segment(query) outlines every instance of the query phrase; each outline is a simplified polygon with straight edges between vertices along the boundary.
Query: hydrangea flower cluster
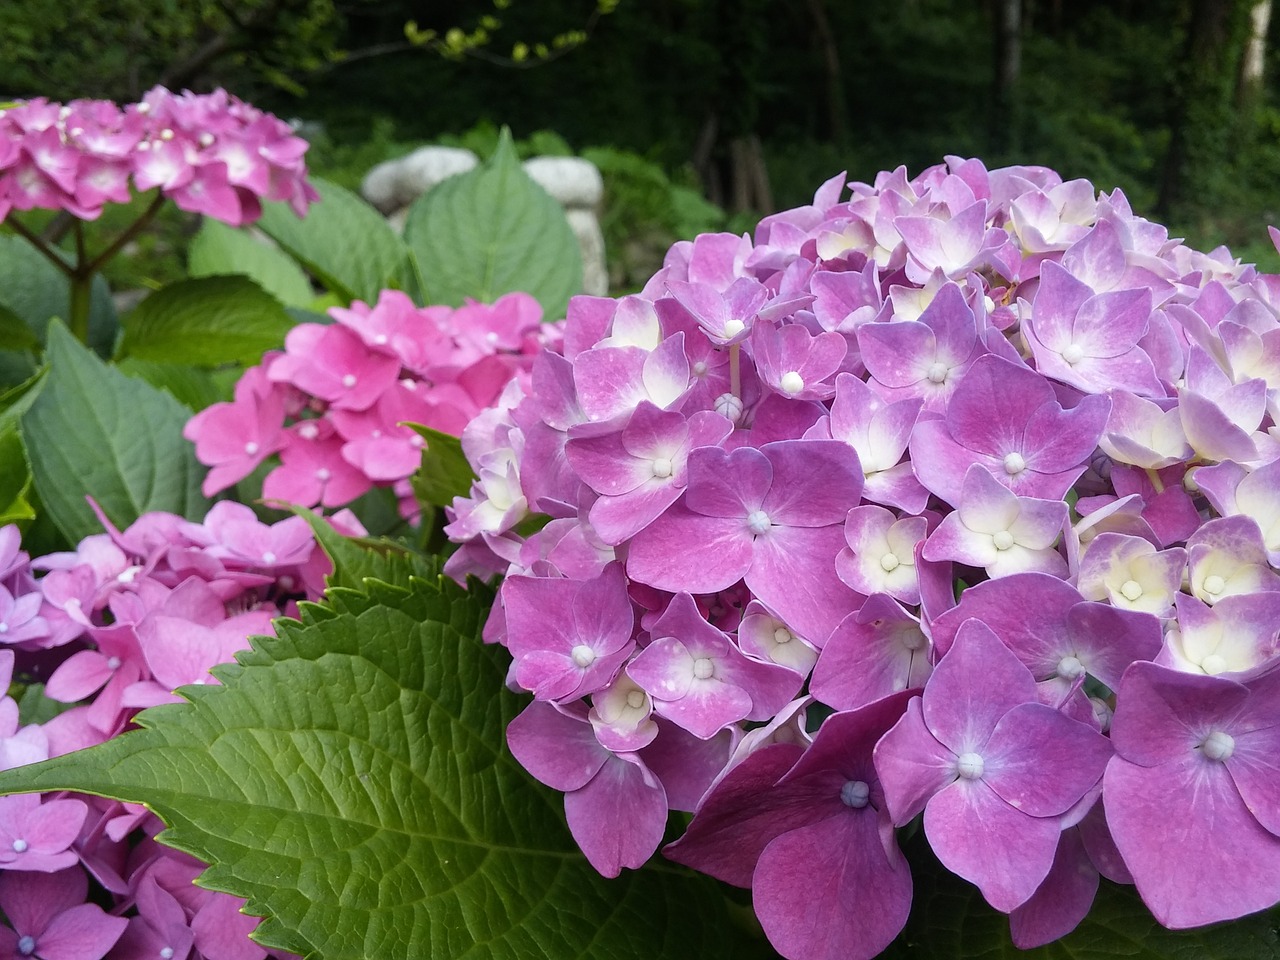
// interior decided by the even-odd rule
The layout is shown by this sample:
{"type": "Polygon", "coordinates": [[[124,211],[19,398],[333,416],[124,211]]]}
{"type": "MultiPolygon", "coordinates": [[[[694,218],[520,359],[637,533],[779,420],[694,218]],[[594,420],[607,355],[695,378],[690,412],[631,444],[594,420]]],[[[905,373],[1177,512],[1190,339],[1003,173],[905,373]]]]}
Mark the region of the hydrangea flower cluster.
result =
{"type": "Polygon", "coordinates": [[[478,481],[450,512],[454,575],[505,576],[486,634],[512,652],[511,683],[535,698],[507,730],[510,749],[533,776],[564,793],[568,824],[590,862],[606,876],[643,864],[661,843],[669,809],[696,812],[688,830],[665,855],[751,890],[766,934],[787,958],[875,957],[903,928],[913,884],[894,832],[919,817],[937,858],[1009,917],[1014,941],[1025,948],[1063,937],[1088,913],[1101,877],[1134,885],[1161,924],[1177,929],[1237,917],[1280,902],[1280,281],[1219,251],[1199,253],[1132,212],[1125,197],[1035,166],[988,170],[980,161],[953,157],[912,179],[902,167],[867,184],[832,178],[806,206],[765,218],[752,236],[706,235],[678,244],[638,296],[571,301],[561,352],[537,357],[529,385],[513,384],[461,434],[478,481]]]}
{"type": "MultiPolygon", "coordinates": [[[[126,730],[139,708],[180,700],[173,692],[180,685],[218,682],[208,670],[249,646],[249,635],[272,633],[271,619],[295,610],[297,600],[318,598],[330,566],[305,520],[297,516],[269,525],[259,522],[249,508],[226,500],[214,506],[201,524],[166,513],[148,513],[121,532],[102,517],[107,533],[85,538],[74,551],[32,558],[22,550],[17,526],[0,527],[0,690],[8,691],[15,678],[25,685],[22,711],[11,695],[0,698],[0,770],[32,763],[105,741],[126,730]],[[22,722],[36,704],[44,722],[22,722]]],[[[259,921],[239,912],[245,901],[191,885],[205,867],[193,858],[153,841],[162,824],[141,806],[66,794],[0,797],[0,906],[9,925],[0,925],[0,948],[6,955],[119,960],[263,960],[268,952],[247,938],[259,921]]],[[[363,533],[351,517],[335,518],[343,532],[363,533]]]]}
{"type": "Polygon", "coordinates": [[[78,100],[64,105],[42,99],[24,101],[0,110],[0,221],[12,210],[62,209],[83,220],[97,219],[106,203],[128,203],[131,185],[140,191],[157,190],[181,208],[239,226],[259,219],[262,200],[288,202],[300,217],[319,196],[306,180],[305,143],[287,123],[220,90],[210,94],[174,93],[157,86],[136,103],[121,108],[110,101],[78,100]]]}
{"type": "Polygon", "coordinates": [[[424,438],[404,424],[413,422],[457,437],[470,419],[494,402],[512,378],[529,373],[534,355],[558,335],[558,327],[541,324],[541,307],[529,294],[511,292],[490,305],[473,301],[457,309],[444,306],[416,307],[405,293],[386,289],[372,307],[358,300],[349,308],[330,308],[333,324],[301,323],[288,332],[283,352],[268,353],[261,364],[247,370],[235,388],[234,400],[207,407],[188,422],[183,435],[196,444],[196,458],[211,468],[202,488],[209,497],[245,478],[273,454],[280,462],[264,477],[263,496],[304,506],[341,507],[376,486],[394,486],[404,517],[415,517],[418,509],[407,479],[420,467],[424,438]]]}

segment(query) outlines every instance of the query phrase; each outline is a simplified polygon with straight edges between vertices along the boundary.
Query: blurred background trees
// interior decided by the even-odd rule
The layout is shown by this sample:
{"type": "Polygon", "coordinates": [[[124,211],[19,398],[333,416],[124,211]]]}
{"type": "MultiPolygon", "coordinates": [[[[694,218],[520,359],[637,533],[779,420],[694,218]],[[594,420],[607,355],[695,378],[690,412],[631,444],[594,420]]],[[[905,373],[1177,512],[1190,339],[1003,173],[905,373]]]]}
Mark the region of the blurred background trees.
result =
{"type": "Polygon", "coordinates": [[[371,164],[441,137],[484,142],[501,123],[540,149],[588,151],[630,172],[629,189],[681,210],[648,211],[671,229],[742,225],[770,209],[807,202],[816,184],[843,168],[859,179],[904,163],[913,173],[949,154],[982,157],[988,164],[1037,163],[1126,192],[1137,212],[1163,217],[1198,246],[1228,241],[1247,258],[1271,257],[1264,228],[1280,211],[1280,121],[1269,0],[1031,0],[615,0],[451,0],[425,5],[404,0],[6,0],[0,7],[0,96],[134,96],[155,82],[204,89],[220,84],[279,113],[308,120],[322,174],[354,184],[371,164]]]}

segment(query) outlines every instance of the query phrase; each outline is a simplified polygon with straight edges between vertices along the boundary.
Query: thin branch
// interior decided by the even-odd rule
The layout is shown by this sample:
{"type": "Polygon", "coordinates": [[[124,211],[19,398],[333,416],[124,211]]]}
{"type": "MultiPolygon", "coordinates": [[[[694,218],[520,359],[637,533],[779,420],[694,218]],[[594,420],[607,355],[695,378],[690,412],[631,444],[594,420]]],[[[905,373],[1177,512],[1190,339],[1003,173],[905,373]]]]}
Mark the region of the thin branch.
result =
{"type": "Polygon", "coordinates": [[[139,218],[127,229],[107,248],[87,264],[82,265],[78,271],[81,275],[88,276],[97,271],[148,225],[164,204],[166,199],[162,193],[157,193],[155,198],[139,218]]]}
{"type": "Polygon", "coordinates": [[[9,218],[4,222],[26,240],[49,261],[68,277],[74,277],[75,269],[68,263],[36,233],[14,218],[9,218]]]}

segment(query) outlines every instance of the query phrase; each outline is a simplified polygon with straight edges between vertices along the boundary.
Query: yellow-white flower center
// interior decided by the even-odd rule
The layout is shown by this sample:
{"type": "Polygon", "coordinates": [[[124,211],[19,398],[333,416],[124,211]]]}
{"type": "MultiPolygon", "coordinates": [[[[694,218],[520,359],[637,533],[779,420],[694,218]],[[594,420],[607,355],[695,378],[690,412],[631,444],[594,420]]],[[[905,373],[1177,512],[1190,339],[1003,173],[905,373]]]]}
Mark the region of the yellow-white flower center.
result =
{"type": "Polygon", "coordinates": [[[885,572],[892,572],[900,566],[900,561],[896,554],[890,552],[883,555],[880,559],[880,565],[885,572]]]}
{"type": "Polygon", "coordinates": [[[929,381],[935,384],[941,384],[945,382],[950,371],[946,365],[940,362],[935,362],[928,367],[926,375],[929,381]]]}
{"type": "Polygon", "coordinates": [[[743,321],[735,318],[727,321],[723,329],[725,338],[731,338],[742,332],[746,328],[743,321]]]}
{"type": "Polygon", "coordinates": [[[1215,575],[1209,575],[1204,581],[1203,587],[1205,592],[1215,596],[1221,594],[1225,587],[1225,581],[1221,576],[1215,575]]]}
{"type": "Polygon", "coordinates": [[[668,478],[672,475],[673,467],[671,460],[667,458],[658,458],[652,461],[651,468],[652,474],[655,478],[664,479],[668,478]]]}
{"type": "Polygon", "coordinates": [[[592,665],[596,658],[596,652],[590,646],[583,644],[573,646],[571,653],[571,658],[577,666],[584,669],[592,665]]]}
{"type": "Polygon", "coordinates": [[[755,535],[761,535],[768,531],[770,527],[770,520],[767,514],[761,510],[755,510],[746,517],[746,523],[750,532],[755,535]]]}
{"type": "Polygon", "coordinates": [[[1202,742],[1201,747],[1203,753],[1208,759],[1224,762],[1233,755],[1235,746],[1234,738],[1223,731],[1215,730],[1202,742]]]}
{"type": "Polygon", "coordinates": [[[1127,600],[1131,602],[1137,601],[1143,594],[1143,587],[1136,581],[1131,579],[1125,581],[1120,588],[1120,594],[1127,600]]]}
{"type": "Polygon", "coordinates": [[[702,657],[695,660],[693,666],[693,674],[696,679],[703,680],[713,677],[714,672],[714,662],[709,658],[702,657]]]}
{"type": "Polygon", "coordinates": [[[1022,472],[1026,469],[1026,463],[1024,458],[1018,452],[1011,452],[1004,457],[1003,462],[1004,471],[1009,475],[1016,475],[1022,472]]]}
{"type": "Polygon", "coordinates": [[[805,385],[804,380],[797,371],[789,371],[782,376],[780,383],[782,391],[791,396],[795,396],[805,389],[805,385]]]}
{"type": "Polygon", "coordinates": [[[1085,355],[1083,348],[1078,343],[1072,343],[1062,350],[1061,356],[1066,363],[1073,366],[1079,363],[1084,359],[1085,355]]]}
{"type": "Polygon", "coordinates": [[[998,550],[1003,551],[1010,549],[1014,544],[1015,541],[1013,535],[1008,530],[1002,530],[994,534],[992,538],[994,547],[998,550]]]}
{"type": "Polygon", "coordinates": [[[984,762],[981,755],[970,751],[959,756],[957,760],[957,773],[959,777],[968,780],[980,779],[984,772],[984,762]]]}

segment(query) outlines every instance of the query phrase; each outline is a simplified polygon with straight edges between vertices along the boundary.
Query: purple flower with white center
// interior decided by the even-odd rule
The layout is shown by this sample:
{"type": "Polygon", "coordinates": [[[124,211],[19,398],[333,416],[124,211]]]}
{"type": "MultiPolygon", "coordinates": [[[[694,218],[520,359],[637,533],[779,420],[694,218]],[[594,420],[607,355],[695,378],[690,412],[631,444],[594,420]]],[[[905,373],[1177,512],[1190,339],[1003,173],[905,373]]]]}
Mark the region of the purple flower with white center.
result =
{"type": "Polygon", "coordinates": [[[1195,676],[1150,663],[1136,663],[1124,673],[1110,732],[1115,750],[1104,779],[1104,800],[1111,833],[1145,903],[1163,926],[1179,929],[1235,918],[1280,902],[1280,733],[1274,718],[1280,713],[1280,671],[1274,670],[1244,682],[1224,677],[1195,676]]]}
{"type": "Polygon", "coordinates": [[[620,564],[609,564],[599,576],[586,580],[518,576],[507,578],[502,587],[502,603],[506,613],[507,633],[506,643],[515,659],[515,680],[541,700],[569,701],[607,687],[636,645],[633,637],[635,618],[620,564]]]}
{"type": "Polygon", "coordinates": [[[1183,594],[1178,595],[1176,624],[1166,633],[1164,650],[1155,662],[1186,672],[1215,676],[1227,673],[1242,673],[1258,668],[1280,655],[1280,592],[1239,595],[1225,598],[1211,607],[1183,594]]]}
{"type": "Polygon", "coordinates": [[[1223,517],[1243,515],[1252,519],[1261,531],[1271,566],[1280,567],[1280,459],[1275,459],[1249,472],[1236,463],[1226,463],[1213,467],[1202,467],[1195,472],[1195,480],[1216,511],[1223,517]]]}
{"type": "Polygon", "coordinates": [[[896,843],[871,751],[879,738],[901,716],[906,696],[895,696],[854,711],[834,714],[824,722],[811,746],[787,769],[797,750],[787,745],[764,748],[730,772],[707,796],[683,838],[663,850],[667,857],[742,886],[751,885],[755,910],[770,941],[784,956],[829,959],[869,960],[887,947],[905,925],[911,902],[912,884],[909,868],[896,843]],[[817,886],[823,896],[806,896],[805,891],[817,886]]]}
{"type": "Polygon", "coordinates": [[[565,445],[565,453],[574,470],[599,496],[590,509],[591,524],[606,543],[617,545],[637,534],[679,498],[687,483],[687,462],[691,449],[703,446],[717,446],[733,431],[732,423],[712,411],[700,411],[687,418],[678,412],[660,410],[645,400],[639,404],[621,430],[600,435],[571,437],[565,445]]]}
{"type": "Polygon", "coordinates": [[[1186,565],[1186,549],[1178,548],[1158,551],[1154,545],[1140,537],[1104,532],[1091,541],[1081,561],[1078,584],[1081,595],[1088,600],[1106,600],[1119,608],[1165,616],[1170,611],[1181,586],[1186,565]]]}
{"type": "Polygon", "coordinates": [[[286,337],[286,352],[273,360],[266,372],[271,381],[288,383],[341,409],[363,410],[372,406],[379,396],[396,382],[401,369],[400,360],[393,356],[370,351],[359,337],[344,325],[298,324],[286,337]]]}
{"type": "Polygon", "coordinates": [[[1160,620],[1154,616],[1084,600],[1076,589],[1058,578],[1041,573],[1025,573],[980,583],[964,591],[958,605],[932,622],[933,641],[941,654],[949,650],[961,626],[972,618],[990,626],[1037,680],[1040,700],[1056,707],[1077,690],[1087,672],[1114,691],[1127,667],[1136,660],[1152,660],[1160,653],[1163,641],[1160,620]]]}
{"type": "Polygon", "coordinates": [[[815,296],[813,312],[823,330],[852,334],[862,324],[875,320],[880,313],[884,303],[878,280],[878,272],[874,263],[870,261],[861,271],[832,272],[822,271],[815,273],[811,280],[811,288],[815,296]]]}
{"type": "Polygon", "coordinates": [[[39,592],[26,593],[16,597],[0,582],[0,644],[38,644],[50,636],[49,626],[44,618],[39,615],[44,601],[43,595],[39,592]]]}
{"type": "Polygon", "coordinates": [[[836,379],[836,390],[828,418],[820,421],[805,434],[805,438],[840,440],[852,446],[857,453],[864,475],[863,499],[916,514],[922,513],[930,494],[918,481],[910,463],[904,461],[904,455],[924,401],[915,397],[889,403],[875,393],[863,380],[843,372],[836,379]]]}
{"type": "Polygon", "coordinates": [[[1190,591],[1196,598],[1211,605],[1229,596],[1280,590],[1280,575],[1270,568],[1262,534],[1256,522],[1246,515],[1209,520],[1187,540],[1190,591]]]}
{"type": "Polygon", "coordinates": [[[712,447],[697,448],[689,456],[689,481],[683,498],[632,539],[627,556],[627,573],[632,579],[669,592],[716,593],[743,579],[753,594],[816,646],[859,600],[836,576],[835,556],[845,546],[842,524],[849,509],[858,502],[862,487],[862,473],[853,449],[839,441],[788,440],[728,452],[712,447]]]}
{"type": "Polygon", "coordinates": [[[972,464],[978,463],[1019,496],[1061,500],[1085,469],[1106,424],[1111,402],[1104,396],[1087,395],[1069,410],[1061,407],[1049,382],[1034,370],[990,354],[976,360],[952,395],[943,420],[922,420],[916,424],[910,444],[911,460],[918,479],[934,494],[954,506],[961,502],[964,477],[972,464]]]}
{"type": "Polygon", "coordinates": [[[662,409],[670,408],[685,395],[691,384],[690,361],[684,350],[684,334],[679,332],[662,341],[652,352],[636,347],[595,347],[578,355],[573,363],[573,379],[581,408],[588,422],[606,421],[632,411],[641,401],[647,401],[662,409]]]}
{"type": "Polygon", "coordinates": [[[978,201],[957,212],[947,220],[932,216],[897,217],[893,225],[901,235],[909,253],[906,264],[906,274],[913,282],[922,283],[937,269],[952,279],[959,278],[982,266],[988,253],[1000,243],[997,237],[1003,238],[1003,231],[996,232],[989,238],[986,225],[987,206],[985,201],[978,201]]]}
{"type": "Polygon", "coordinates": [[[922,697],[911,701],[904,716],[875,746],[875,764],[893,823],[902,826],[923,810],[925,832],[934,851],[947,868],[977,885],[991,906],[1007,913],[1029,899],[1051,869],[1061,830],[1059,818],[1098,784],[1111,753],[1110,743],[1095,730],[1038,701],[1033,676],[989,628],[971,619],[962,626],[951,649],[937,664],[922,697]]]}
{"type": "Polygon", "coordinates": [[[759,323],[753,328],[750,345],[758,376],[765,386],[784,397],[805,400],[828,400],[836,392],[833,380],[845,357],[847,346],[844,337],[838,333],[826,332],[813,336],[800,324],[773,325],[759,323]]]}
{"type": "Polygon", "coordinates": [[[96,904],[87,902],[88,884],[84,871],[77,866],[54,873],[18,876],[10,873],[0,874],[0,907],[12,928],[0,926],[0,956],[13,959],[35,957],[45,960],[101,960],[117,942],[129,922],[123,918],[108,915],[96,904]]]}
{"type": "Polygon", "coordinates": [[[1022,328],[1041,374],[1089,393],[1102,393],[1112,389],[1123,389],[1144,396],[1165,396],[1149,356],[1137,345],[1147,329],[1152,307],[1150,290],[1142,288],[1099,294],[1052,260],[1044,262],[1032,310],[1025,319],[1022,328]]]}
{"type": "Polygon", "coordinates": [[[757,315],[768,299],[768,290],[758,281],[749,277],[737,277],[725,290],[718,290],[706,284],[671,280],[667,285],[670,293],[699,325],[710,340],[720,346],[738,345],[748,338],[757,315]]]}
{"type": "Polygon", "coordinates": [[[928,520],[924,517],[908,517],[900,519],[883,507],[869,505],[852,508],[846,518],[844,527],[846,546],[836,557],[836,573],[851,588],[864,595],[884,593],[908,605],[920,603],[920,587],[915,568],[915,549],[927,535],[928,520]]]}
{"type": "Polygon", "coordinates": [[[1183,431],[1180,411],[1176,406],[1165,407],[1124,390],[1116,390],[1109,393],[1112,405],[1105,432],[1099,439],[1099,446],[1112,460],[1148,469],[1156,470],[1189,460],[1195,455],[1183,431]]]}
{"type": "Polygon", "coordinates": [[[608,687],[593,694],[588,717],[597,738],[604,747],[615,752],[634,752],[651,744],[658,733],[657,723],[652,717],[652,701],[644,690],[624,671],[619,673],[608,687]]]}
{"type": "Polygon", "coordinates": [[[731,724],[743,719],[767,720],[796,695],[803,680],[791,668],[750,660],[734,646],[728,636],[704,620],[690,594],[677,594],[651,629],[652,640],[626,667],[627,674],[651,696],[654,712],[706,740],[731,724]]]}
{"type": "Polygon", "coordinates": [[[859,611],[846,617],[831,634],[821,652],[810,681],[810,692],[818,700],[838,710],[854,709],[901,691],[922,688],[933,670],[930,660],[931,645],[917,617],[913,616],[894,599],[884,594],[871,595],[859,611]]]}
{"type": "Polygon", "coordinates": [[[765,663],[775,663],[793,670],[802,676],[807,676],[818,658],[818,652],[809,642],[793,633],[786,623],[769,612],[765,606],[758,601],[752,599],[747,606],[737,630],[737,641],[739,649],[750,658],[765,663]]]}
{"type": "Polygon", "coordinates": [[[507,742],[514,756],[529,773],[544,784],[565,793],[565,808],[569,829],[591,865],[604,876],[616,877],[624,867],[635,869],[643,865],[660,845],[667,820],[668,806],[665,788],[634,752],[614,753],[599,743],[581,711],[535,700],[507,726],[507,742]]]}
{"type": "Polygon", "coordinates": [[[923,555],[927,560],[947,560],[983,568],[991,579],[1024,572],[1041,572],[1061,577],[1067,574],[1067,563],[1054,547],[1066,526],[1069,511],[1066,502],[1018,496],[998,481],[982,465],[969,466],[956,509],[945,517],[925,543],[923,555]]]}
{"type": "Polygon", "coordinates": [[[974,312],[957,284],[949,283],[942,287],[918,319],[865,324],[857,329],[861,359],[887,399],[922,398],[925,411],[942,411],[966,371],[979,355],[986,352],[980,337],[974,312]]]}
{"type": "Polygon", "coordinates": [[[1188,363],[1186,385],[1178,390],[1178,408],[1183,429],[1189,443],[1199,458],[1210,461],[1251,462],[1260,456],[1255,434],[1266,416],[1266,382],[1258,378],[1235,384],[1212,357],[1202,350],[1192,349],[1188,363]]]}
{"type": "Polygon", "coordinates": [[[89,810],[83,801],[75,799],[56,799],[43,802],[39,794],[22,794],[0,798],[0,870],[14,870],[50,873],[75,865],[80,859],[72,847],[89,810]]]}
{"type": "Polygon", "coordinates": [[[138,886],[136,894],[137,915],[128,920],[128,925],[116,946],[113,956],[123,960],[188,960],[194,941],[185,910],[172,894],[161,888],[153,877],[146,875],[138,886]]]}
{"type": "Polygon", "coordinates": [[[1093,185],[1083,178],[1064,183],[1060,182],[1046,191],[1031,190],[1021,194],[1010,204],[1010,219],[1014,233],[1025,250],[1036,253],[1065,249],[1085,235],[1096,219],[1098,203],[1093,185]]]}

